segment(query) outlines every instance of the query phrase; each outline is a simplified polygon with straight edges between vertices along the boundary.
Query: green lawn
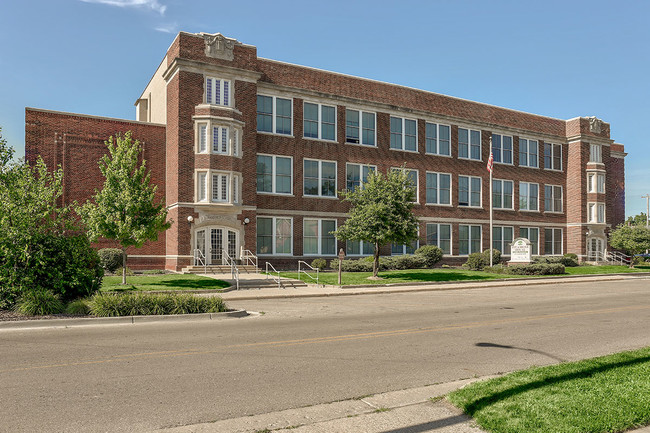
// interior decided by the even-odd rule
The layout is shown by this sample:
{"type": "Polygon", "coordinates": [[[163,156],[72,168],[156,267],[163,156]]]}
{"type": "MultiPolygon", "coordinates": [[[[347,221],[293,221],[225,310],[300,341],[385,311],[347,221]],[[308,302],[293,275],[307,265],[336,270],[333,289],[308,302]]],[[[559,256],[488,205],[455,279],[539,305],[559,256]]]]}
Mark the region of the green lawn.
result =
{"type": "Polygon", "coordinates": [[[618,432],[650,423],[650,347],[639,350],[616,354],[582,361],[526,370],[510,374],[500,378],[476,383],[450,394],[448,399],[475,419],[482,428],[492,433],[545,433],[552,432],[583,433],[618,432]]]}
{"type": "Polygon", "coordinates": [[[215,290],[222,289],[229,286],[230,284],[221,280],[190,274],[165,274],[161,275],[145,275],[127,276],[127,286],[121,286],[122,276],[110,276],[104,277],[102,285],[101,291],[172,291],[199,290],[215,290]]]}
{"type": "MultiPolygon", "coordinates": [[[[378,274],[383,280],[368,280],[368,277],[372,276],[372,272],[342,272],[343,285],[378,284],[424,282],[461,281],[470,281],[511,278],[526,278],[526,276],[518,275],[496,274],[479,271],[472,271],[455,268],[437,268],[435,269],[419,269],[392,271],[383,271],[378,274]]],[[[644,266],[631,269],[626,266],[582,266],[578,267],[567,267],[565,275],[604,274],[636,272],[650,272],[650,266],[644,266]]],[[[334,272],[320,272],[319,277],[319,284],[338,285],[338,274],[334,272]]],[[[281,276],[298,280],[298,272],[281,272],[281,276]]],[[[314,283],[313,279],[301,274],[300,279],[309,283],[314,283]]],[[[541,278],[537,276],[529,276],[529,278],[541,278]]],[[[315,273],[310,272],[313,276],[315,273]]]]}

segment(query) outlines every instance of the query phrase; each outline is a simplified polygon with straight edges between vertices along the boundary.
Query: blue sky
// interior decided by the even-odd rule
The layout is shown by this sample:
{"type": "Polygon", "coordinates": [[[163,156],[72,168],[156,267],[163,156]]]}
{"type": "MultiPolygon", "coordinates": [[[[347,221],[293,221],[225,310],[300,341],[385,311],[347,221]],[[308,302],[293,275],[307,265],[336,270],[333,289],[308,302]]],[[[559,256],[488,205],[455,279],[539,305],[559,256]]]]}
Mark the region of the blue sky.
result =
{"type": "Polygon", "coordinates": [[[640,197],[650,192],[650,153],[644,150],[648,140],[644,132],[650,122],[650,1],[499,1],[458,0],[408,1],[276,1],[132,0],[3,0],[0,4],[0,124],[4,138],[24,156],[24,110],[25,106],[128,119],[135,119],[134,102],[141,93],[178,31],[220,33],[258,47],[258,56],[399,84],[538,114],[567,119],[579,116],[596,116],[611,124],[611,137],[626,146],[626,214],[631,215],[645,211],[646,201],[640,197]]]}

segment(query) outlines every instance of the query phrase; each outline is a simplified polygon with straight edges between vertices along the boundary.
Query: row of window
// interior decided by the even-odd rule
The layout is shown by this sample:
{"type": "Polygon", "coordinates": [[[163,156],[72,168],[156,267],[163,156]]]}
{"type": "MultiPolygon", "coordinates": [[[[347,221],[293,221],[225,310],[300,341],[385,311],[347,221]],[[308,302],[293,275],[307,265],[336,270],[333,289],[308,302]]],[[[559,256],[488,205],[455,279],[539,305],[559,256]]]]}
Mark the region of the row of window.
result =
{"type": "MultiPolygon", "coordinates": [[[[293,255],[293,219],[289,217],[257,217],[257,253],[261,255],[293,255]]],[[[337,255],[337,242],[333,233],[338,225],[335,219],[321,219],[303,218],[303,255],[333,256],[337,255]]],[[[483,251],[482,225],[458,224],[458,253],[460,256],[483,251]]],[[[452,224],[426,223],[426,244],[438,246],[446,256],[452,254],[452,224]]],[[[510,255],[510,246],[514,238],[514,228],[510,226],[494,226],[493,231],[493,247],[506,255],[510,255]]],[[[544,254],[549,255],[562,254],[562,228],[544,228],[544,254]]],[[[359,241],[347,241],[346,246],[346,256],[365,256],[374,254],[374,245],[359,241]]],[[[540,227],[519,227],[519,237],[530,239],[532,255],[540,255],[539,244],[540,227]]],[[[419,240],[407,245],[391,244],[391,253],[395,255],[412,254],[419,247],[419,240]]]]}
{"type": "MultiPolygon", "coordinates": [[[[292,157],[272,155],[257,155],[257,193],[292,194],[292,157]]],[[[303,159],[303,194],[307,196],[335,198],[337,194],[337,162],[331,161],[303,159]]],[[[451,205],[452,174],[448,173],[426,172],[426,204],[451,205]]],[[[470,176],[458,175],[458,207],[482,207],[482,178],[470,176]]],[[[504,209],[514,210],[514,181],[506,180],[493,180],[493,208],[504,209]]],[[[519,210],[539,211],[539,183],[519,182],[519,210]]],[[[361,187],[367,179],[369,172],[377,170],[376,166],[370,165],[346,163],[346,189],[351,190],[361,187]]],[[[563,205],[562,185],[544,185],[544,212],[563,212],[563,205]]],[[[416,193],[416,201],[418,201],[418,170],[405,169],[416,193]]]]}
{"type": "Polygon", "coordinates": [[[198,202],[231,203],[234,204],[239,204],[240,200],[241,176],[233,173],[208,170],[206,171],[198,171],[196,174],[196,196],[198,202]]]}

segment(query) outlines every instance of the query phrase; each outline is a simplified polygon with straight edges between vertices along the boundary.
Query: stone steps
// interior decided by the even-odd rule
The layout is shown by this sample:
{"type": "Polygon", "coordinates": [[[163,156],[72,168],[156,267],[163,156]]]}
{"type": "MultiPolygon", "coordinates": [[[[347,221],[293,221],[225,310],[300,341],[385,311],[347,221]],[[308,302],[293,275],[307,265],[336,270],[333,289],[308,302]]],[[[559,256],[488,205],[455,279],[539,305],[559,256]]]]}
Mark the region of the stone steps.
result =
{"type": "MultiPolygon", "coordinates": [[[[228,265],[209,265],[205,267],[203,266],[189,266],[182,269],[182,273],[186,273],[203,274],[207,273],[210,274],[229,274],[231,271],[231,267],[228,265]]],[[[241,275],[242,274],[260,274],[260,269],[255,267],[251,265],[238,265],[237,267],[241,275]]]]}

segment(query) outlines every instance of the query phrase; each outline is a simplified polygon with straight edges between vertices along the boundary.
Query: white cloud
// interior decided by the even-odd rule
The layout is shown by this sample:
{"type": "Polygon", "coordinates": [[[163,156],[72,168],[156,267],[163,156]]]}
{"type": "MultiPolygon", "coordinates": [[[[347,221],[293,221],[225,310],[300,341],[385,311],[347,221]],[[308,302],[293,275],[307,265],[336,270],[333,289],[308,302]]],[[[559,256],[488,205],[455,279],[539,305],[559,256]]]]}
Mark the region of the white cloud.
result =
{"type": "Polygon", "coordinates": [[[80,0],[87,3],[97,3],[126,8],[127,7],[142,8],[149,9],[156,12],[160,13],[162,16],[165,13],[167,6],[159,3],[158,0],[80,0]]]}
{"type": "Polygon", "coordinates": [[[169,24],[163,24],[157,27],[155,27],[155,30],[160,32],[173,34],[177,33],[178,25],[177,23],[173,23],[169,24]]]}

